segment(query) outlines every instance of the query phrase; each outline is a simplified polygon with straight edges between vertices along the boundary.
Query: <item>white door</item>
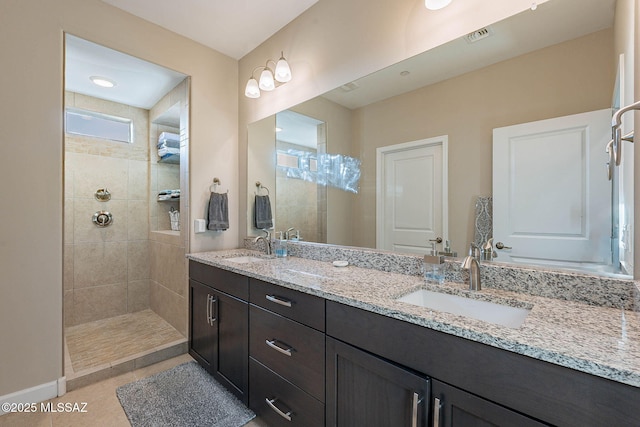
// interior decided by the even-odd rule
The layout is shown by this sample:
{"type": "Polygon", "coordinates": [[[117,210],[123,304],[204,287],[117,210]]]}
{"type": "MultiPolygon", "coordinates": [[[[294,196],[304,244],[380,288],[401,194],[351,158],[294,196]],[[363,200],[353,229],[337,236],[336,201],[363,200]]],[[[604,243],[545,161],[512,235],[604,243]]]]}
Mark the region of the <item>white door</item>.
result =
{"type": "Polygon", "coordinates": [[[609,264],[611,255],[610,237],[611,229],[611,189],[605,169],[606,157],[605,148],[611,137],[611,109],[597,111],[494,129],[493,134],[493,229],[494,245],[501,241],[507,248],[498,251],[497,261],[508,261],[565,266],[586,266],[592,264],[609,264]]]}
{"type": "Polygon", "coordinates": [[[431,240],[438,238],[447,239],[447,189],[446,174],[447,166],[446,157],[447,136],[433,138],[385,147],[377,148],[377,190],[376,233],[377,248],[403,252],[425,254],[431,247],[431,240]]]}

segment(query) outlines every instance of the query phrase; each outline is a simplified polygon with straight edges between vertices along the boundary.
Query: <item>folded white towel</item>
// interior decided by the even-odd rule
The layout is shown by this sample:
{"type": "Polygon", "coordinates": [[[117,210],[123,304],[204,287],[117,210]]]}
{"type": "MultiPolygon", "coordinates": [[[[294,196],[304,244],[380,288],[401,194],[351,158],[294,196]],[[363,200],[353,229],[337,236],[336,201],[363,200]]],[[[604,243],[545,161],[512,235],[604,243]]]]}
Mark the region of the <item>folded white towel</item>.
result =
{"type": "Polygon", "coordinates": [[[178,154],[180,153],[180,149],[178,148],[162,148],[158,149],[158,154],[161,158],[162,157],[169,154],[178,154]]]}

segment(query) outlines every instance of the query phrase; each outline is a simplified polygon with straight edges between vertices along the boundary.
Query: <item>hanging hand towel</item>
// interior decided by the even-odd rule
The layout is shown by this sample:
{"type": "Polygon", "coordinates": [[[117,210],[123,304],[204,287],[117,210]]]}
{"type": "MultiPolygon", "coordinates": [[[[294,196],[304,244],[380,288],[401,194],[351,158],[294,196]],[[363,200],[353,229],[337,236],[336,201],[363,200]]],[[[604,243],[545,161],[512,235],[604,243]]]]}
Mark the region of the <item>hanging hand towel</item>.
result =
{"type": "Polygon", "coordinates": [[[261,229],[268,229],[273,227],[272,213],[271,208],[270,200],[268,195],[263,196],[255,195],[254,214],[254,224],[256,228],[261,229]]]}
{"type": "Polygon", "coordinates": [[[229,229],[228,208],[228,196],[225,192],[223,194],[212,192],[210,196],[208,214],[208,230],[223,231],[229,229]]]}

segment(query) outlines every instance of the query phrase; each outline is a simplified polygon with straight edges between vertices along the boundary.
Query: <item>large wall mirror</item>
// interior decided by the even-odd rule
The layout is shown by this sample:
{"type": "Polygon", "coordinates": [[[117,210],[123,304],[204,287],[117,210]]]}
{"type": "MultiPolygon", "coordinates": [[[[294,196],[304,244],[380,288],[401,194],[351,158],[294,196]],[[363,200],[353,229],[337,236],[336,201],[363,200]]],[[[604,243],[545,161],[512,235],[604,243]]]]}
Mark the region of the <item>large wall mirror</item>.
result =
{"type": "Polygon", "coordinates": [[[633,87],[620,81],[633,81],[631,48],[633,25],[615,14],[617,0],[597,1],[566,0],[551,1],[365,77],[248,126],[248,237],[260,234],[254,223],[254,196],[268,193],[273,207],[274,230],[297,229],[303,241],[421,253],[428,251],[438,236],[444,240],[435,247],[465,256],[470,243],[494,236],[495,261],[525,263],[614,274],[632,275],[633,179],[633,146],[627,143],[622,168],[615,168],[613,180],[607,180],[607,145],[613,108],[633,102],[633,87]],[[494,235],[497,225],[517,221],[491,210],[504,207],[503,186],[511,197],[506,202],[528,216],[511,235],[494,235]],[[517,256],[515,245],[535,235],[538,254],[533,260],[517,256]],[[501,155],[497,139],[505,136],[519,142],[516,154],[501,155]],[[570,246],[557,256],[558,238],[565,241],[596,241],[599,248],[570,246]],[[326,164],[339,176],[332,182],[322,173],[326,164]],[[523,166],[507,172],[507,179],[498,174],[505,164],[523,166]],[[405,241],[398,243],[392,233],[404,234],[405,241]]]}

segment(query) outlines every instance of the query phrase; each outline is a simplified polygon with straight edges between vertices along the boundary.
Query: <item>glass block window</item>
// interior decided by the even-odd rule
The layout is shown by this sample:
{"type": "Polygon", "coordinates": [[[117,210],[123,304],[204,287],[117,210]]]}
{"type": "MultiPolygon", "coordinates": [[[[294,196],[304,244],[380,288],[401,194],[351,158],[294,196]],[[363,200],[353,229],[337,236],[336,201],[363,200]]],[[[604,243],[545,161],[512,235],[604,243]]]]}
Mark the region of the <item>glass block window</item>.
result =
{"type": "Polygon", "coordinates": [[[72,108],[67,108],[65,114],[65,131],[70,134],[74,134],[127,143],[132,143],[132,136],[133,132],[131,119],[107,115],[102,113],[72,108]]]}

